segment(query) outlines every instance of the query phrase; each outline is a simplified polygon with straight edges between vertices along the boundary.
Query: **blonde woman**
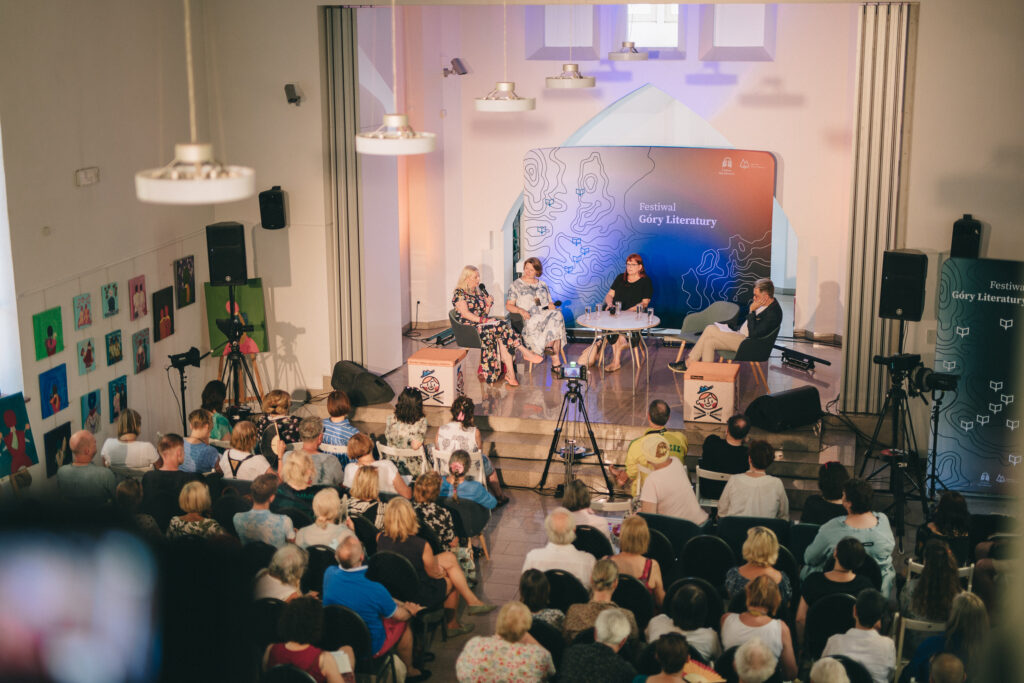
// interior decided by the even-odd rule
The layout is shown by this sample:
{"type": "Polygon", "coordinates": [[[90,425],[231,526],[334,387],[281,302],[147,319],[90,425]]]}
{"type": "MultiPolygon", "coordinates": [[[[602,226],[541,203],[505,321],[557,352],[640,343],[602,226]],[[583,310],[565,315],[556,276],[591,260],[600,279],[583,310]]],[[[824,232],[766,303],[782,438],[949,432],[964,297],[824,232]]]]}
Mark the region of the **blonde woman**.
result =
{"type": "Polygon", "coordinates": [[[369,466],[360,466],[350,489],[349,511],[353,514],[357,514],[372,522],[379,528],[383,528],[383,515],[381,510],[379,494],[379,480],[376,468],[369,466]]]}
{"type": "MultiPolygon", "coordinates": [[[[346,537],[354,535],[352,522],[346,515],[343,523],[339,523],[343,504],[336,488],[323,488],[313,497],[312,508],[315,518],[314,523],[299,530],[296,536],[295,543],[304,548],[315,545],[324,545],[335,549],[346,537]]],[[[347,498],[343,505],[348,504],[347,498]]]]}
{"type": "Polygon", "coordinates": [[[476,326],[481,338],[481,366],[483,377],[489,385],[501,380],[503,364],[505,369],[504,378],[509,385],[518,386],[513,367],[513,355],[516,349],[520,349],[525,360],[535,363],[541,363],[543,357],[527,348],[519,335],[504,318],[490,318],[488,314],[494,302],[493,297],[480,291],[480,273],[476,267],[467,265],[462,270],[456,288],[453,293],[452,303],[457,321],[463,324],[476,326]]]}
{"type": "Polygon", "coordinates": [[[470,589],[454,554],[448,551],[435,555],[427,542],[416,534],[419,529],[419,522],[411,503],[405,499],[396,497],[389,501],[384,511],[383,530],[378,537],[378,552],[385,551],[395,552],[405,557],[413,564],[419,578],[419,592],[413,602],[431,608],[443,603],[448,620],[447,629],[450,637],[470,633],[473,629],[473,625],[463,626],[457,621],[457,609],[460,596],[467,604],[466,613],[470,615],[486,614],[494,609],[494,605],[485,605],[470,589]]]}
{"type": "Polygon", "coordinates": [[[272,511],[280,513],[283,509],[292,508],[300,510],[309,516],[313,515],[312,502],[313,498],[319,488],[312,485],[313,479],[316,473],[316,468],[311,455],[303,451],[292,451],[284,461],[279,474],[281,481],[278,488],[275,499],[271,507],[272,511]]]}
{"type": "Polygon", "coordinates": [[[231,432],[230,447],[223,452],[218,464],[226,479],[252,480],[263,474],[276,474],[267,460],[263,455],[257,455],[252,452],[258,440],[256,428],[252,422],[244,420],[237,423],[231,432]]]}
{"type": "Polygon", "coordinates": [[[476,683],[497,683],[501,681],[515,681],[523,683],[538,683],[554,676],[555,670],[551,654],[536,642],[528,632],[533,621],[529,609],[522,602],[514,601],[504,605],[498,613],[495,636],[486,637],[480,636],[472,638],[466,645],[456,661],[456,674],[459,681],[472,681],[476,683]]]}
{"type": "Polygon", "coordinates": [[[145,468],[158,460],[158,455],[153,443],[138,440],[141,429],[141,415],[133,409],[125,409],[118,418],[118,438],[108,438],[104,443],[99,455],[104,466],[120,466],[136,468],[145,468]]]}
{"type": "Polygon", "coordinates": [[[779,552],[778,539],[772,530],[761,525],[748,529],[747,537],[742,547],[742,556],[746,562],[738,567],[731,568],[726,574],[725,585],[730,598],[743,591],[749,582],[760,576],[768,576],[779,588],[783,606],[788,605],[792,595],[792,586],[787,575],[774,568],[779,552]]]}
{"type": "Polygon", "coordinates": [[[627,518],[622,524],[619,541],[620,553],[609,558],[616,564],[621,574],[626,574],[638,579],[652,595],[658,608],[662,606],[665,596],[665,588],[659,563],[655,560],[643,556],[648,550],[650,539],[650,532],[645,519],[635,515],[627,518]]]}
{"type": "MultiPolygon", "coordinates": [[[[605,558],[596,562],[591,573],[591,596],[589,602],[573,604],[568,609],[563,627],[566,640],[571,642],[580,632],[593,628],[600,613],[609,608],[619,608],[611,599],[618,585],[619,571],[617,566],[611,559],[605,558]]],[[[630,637],[637,638],[640,634],[633,614],[627,610],[623,610],[630,624],[630,637]]]]}
{"type": "Polygon", "coordinates": [[[286,443],[295,443],[301,440],[298,431],[298,426],[301,420],[298,416],[289,415],[291,396],[283,390],[276,389],[269,392],[264,396],[262,406],[264,413],[256,422],[257,433],[261,438],[268,427],[272,425],[277,427],[277,436],[286,443]]]}
{"type": "Polygon", "coordinates": [[[212,506],[208,486],[203,482],[193,481],[186,484],[182,489],[178,498],[179,506],[185,514],[172,517],[166,533],[168,539],[172,539],[197,536],[204,538],[226,533],[217,521],[206,517],[212,506]]]}

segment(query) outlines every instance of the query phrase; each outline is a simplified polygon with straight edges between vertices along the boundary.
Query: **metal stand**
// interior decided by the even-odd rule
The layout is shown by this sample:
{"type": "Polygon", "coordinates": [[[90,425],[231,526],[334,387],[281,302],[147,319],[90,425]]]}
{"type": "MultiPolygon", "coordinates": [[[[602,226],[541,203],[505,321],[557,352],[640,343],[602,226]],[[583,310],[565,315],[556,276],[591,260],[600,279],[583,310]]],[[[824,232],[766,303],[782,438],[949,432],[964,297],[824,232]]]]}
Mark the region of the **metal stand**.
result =
{"type": "MultiPolygon", "coordinates": [[[[235,313],[235,306],[234,285],[229,285],[229,305],[230,317],[228,323],[229,329],[223,330],[228,338],[227,345],[229,349],[221,380],[227,388],[230,406],[237,410],[241,405],[245,392],[246,386],[252,390],[254,396],[259,396],[259,391],[247,359],[240,349],[240,341],[244,332],[250,332],[254,329],[252,325],[243,325],[239,315],[235,313]],[[243,372],[248,381],[247,385],[239,379],[243,372]]],[[[223,321],[218,320],[218,325],[223,321]]]]}
{"type": "Polygon", "coordinates": [[[573,476],[573,467],[577,459],[587,457],[592,454],[580,446],[579,421],[581,417],[590,441],[592,452],[596,457],[606,484],[609,500],[614,499],[614,489],[590,422],[580,388],[582,382],[578,379],[567,379],[567,392],[563,397],[560,412],[538,488],[544,488],[553,457],[557,451],[565,458],[566,470],[565,486],[571,482],[573,476]],[[572,422],[573,428],[560,449],[559,442],[567,422],[572,422]],[[575,419],[569,420],[569,412],[571,407],[575,408],[577,414],[575,419]]]}
{"type": "Polygon", "coordinates": [[[930,419],[931,423],[931,443],[929,451],[929,470],[925,479],[928,490],[928,499],[934,502],[936,494],[936,482],[944,492],[949,489],[937,474],[937,445],[940,413],[945,391],[937,390],[932,393],[932,402],[930,419]]]}
{"type": "Polygon", "coordinates": [[[189,432],[189,426],[187,420],[187,412],[185,395],[186,385],[186,380],[185,369],[191,365],[199,368],[201,360],[210,355],[209,351],[203,354],[195,347],[191,347],[187,352],[177,354],[173,354],[168,357],[170,361],[170,366],[179,372],[179,383],[181,416],[183,429],[182,434],[186,436],[189,432]]]}

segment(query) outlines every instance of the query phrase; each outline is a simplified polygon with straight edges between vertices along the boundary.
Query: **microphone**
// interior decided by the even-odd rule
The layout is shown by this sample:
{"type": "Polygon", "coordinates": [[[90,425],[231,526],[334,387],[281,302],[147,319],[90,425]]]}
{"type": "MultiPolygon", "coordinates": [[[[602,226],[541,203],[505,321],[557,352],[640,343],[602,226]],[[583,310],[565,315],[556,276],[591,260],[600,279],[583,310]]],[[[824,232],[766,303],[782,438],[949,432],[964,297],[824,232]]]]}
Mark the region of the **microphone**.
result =
{"type": "Polygon", "coordinates": [[[478,288],[483,295],[485,296],[489,296],[489,295],[485,286],[482,282],[478,284],[478,288]]]}

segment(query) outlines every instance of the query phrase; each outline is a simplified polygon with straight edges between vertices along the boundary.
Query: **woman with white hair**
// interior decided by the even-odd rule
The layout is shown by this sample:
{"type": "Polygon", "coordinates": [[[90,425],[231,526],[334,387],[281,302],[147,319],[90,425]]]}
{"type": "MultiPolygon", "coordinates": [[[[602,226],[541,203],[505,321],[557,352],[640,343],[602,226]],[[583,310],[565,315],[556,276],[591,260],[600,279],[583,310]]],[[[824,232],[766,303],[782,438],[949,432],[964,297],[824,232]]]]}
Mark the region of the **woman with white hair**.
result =
{"type": "Polygon", "coordinates": [[[554,675],[555,669],[551,655],[528,632],[533,621],[529,609],[522,602],[512,601],[503,606],[498,614],[495,635],[487,637],[478,636],[469,640],[456,662],[456,673],[459,683],[498,683],[502,681],[515,681],[525,683],[539,683],[554,675]]]}
{"type": "MultiPolygon", "coordinates": [[[[297,533],[295,543],[301,547],[306,548],[313,545],[324,545],[336,549],[340,543],[348,536],[354,535],[352,522],[346,515],[344,523],[338,523],[342,507],[342,501],[336,489],[332,487],[323,489],[316,493],[312,502],[312,509],[315,516],[314,524],[301,528],[297,533]]],[[[345,502],[347,506],[347,497],[345,502]]]]}
{"type": "Polygon", "coordinates": [[[777,659],[769,647],[764,644],[759,638],[752,638],[744,643],[736,650],[733,665],[740,683],[763,683],[774,675],[778,663],[777,659]]]}
{"type": "Polygon", "coordinates": [[[811,683],[851,683],[843,665],[840,661],[831,657],[824,657],[815,662],[810,671],[810,679],[811,683]]]}
{"type": "Polygon", "coordinates": [[[254,599],[275,598],[287,602],[302,595],[300,584],[308,562],[308,554],[304,549],[290,543],[278,549],[274,554],[268,567],[259,571],[254,580],[254,599]]]}
{"type": "Polygon", "coordinates": [[[632,614],[623,609],[611,608],[601,612],[594,624],[594,642],[571,645],[565,652],[559,670],[559,680],[565,683],[630,683],[636,677],[637,673],[633,666],[619,652],[629,639],[634,627],[632,614]]]}
{"type": "Polygon", "coordinates": [[[468,265],[463,268],[452,297],[452,302],[457,322],[467,325],[475,325],[481,339],[481,366],[483,377],[489,385],[501,380],[503,364],[505,369],[505,379],[510,386],[518,386],[513,366],[513,355],[516,349],[520,349],[525,360],[534,363],[540,363],[544,358],[525,346],[520,335],[512,329],[507,320],[503,318],[491,318],[488,314],[494,302],[493,298],[480,290],[480,273],[476,267],[468,265]]]}

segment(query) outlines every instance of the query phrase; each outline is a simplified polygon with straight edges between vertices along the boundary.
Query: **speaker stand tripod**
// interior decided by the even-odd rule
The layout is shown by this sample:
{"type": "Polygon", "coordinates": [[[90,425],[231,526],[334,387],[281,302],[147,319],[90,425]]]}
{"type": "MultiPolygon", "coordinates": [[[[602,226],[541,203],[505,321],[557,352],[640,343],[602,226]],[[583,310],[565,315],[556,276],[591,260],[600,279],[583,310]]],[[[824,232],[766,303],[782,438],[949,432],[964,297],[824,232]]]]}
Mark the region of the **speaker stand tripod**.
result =
{"type": "Polygon", "coordinates": [[[564,485],[568,486],[574,477],[573,468],[577,460],[592,455],[579,445],[578,432],[579,419],[582,419],[594,455],[601,469],[608,493],[608,499],[612,500],[615,496],[612,482],[610,478],[587,413],[584,399],[580,390],[581,383],[579,379],[568,379],[566,392],[563,398],[559,415],[538,488],[544,489],[552,460],[556,452],[561,454],[565,460],[566,474],[564,485]],[[559,446],[563,430],[567,424],[569,412],[572,407],[576,407],[577,418],[571,421],[574,427],[572,436],[566,438],[561,448],[559,446]]]}

